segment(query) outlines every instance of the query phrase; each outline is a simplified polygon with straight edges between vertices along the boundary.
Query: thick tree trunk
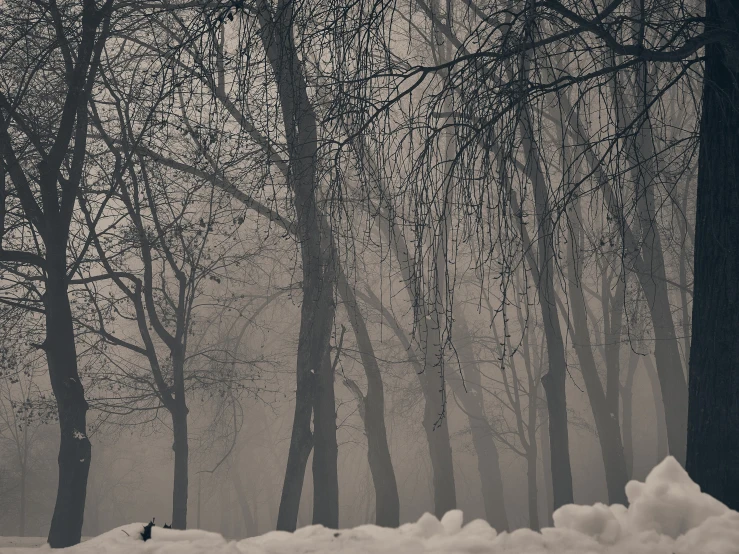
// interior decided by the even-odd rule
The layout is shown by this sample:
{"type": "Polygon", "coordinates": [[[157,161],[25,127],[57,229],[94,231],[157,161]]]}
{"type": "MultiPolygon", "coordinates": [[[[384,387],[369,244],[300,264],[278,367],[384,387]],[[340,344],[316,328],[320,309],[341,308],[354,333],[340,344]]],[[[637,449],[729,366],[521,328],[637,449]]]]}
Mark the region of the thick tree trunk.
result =
{"type": "Polygon", "coordinates": [[[314,522],[338,528],[338,480],[336,459],[336,429],[333,381],[328,355],[335,310],[336,258],[331,230],[318,205],[319,185],[316,178],[317,150],[316,115],[308,95],[307,86],[293,36],[293,4],[288,0],[279,0],[274,11],[268,1],[260,0],[257,7],[262,42],[277,84],[289,157],[288,183],[293,194],[293,203],[296,211],[297,235],[300,244],[303,278],[302,288],[303,298],[297,360],[297,380],[296,403],[290,447],[277,525],[278,530],[292,531],[296,527],[306,463],[313,445],[310,423],[311,410],[315,411],[315,447],[313,469],[314,489],[314,522]]]}
{"type": "Polygon", "coordinates": [[[455,320],[455,330],[460,330],[455,335],[455,343],[464,380],[464,388],[460,379],[449,379],[468,418],[473,445],[476,454],[481,484],[481,489],[487,521],[499,532],[510,530],[504,502],[503,483],[499,462],[499,456],[492,432],[484,410],[483,390],[481,385],[480,368],[473,351],[471,332],[464,316],[460,313],[455,320]]]}
{"type": "Polygon", "coordinates": [[[342,271],[339,275],[338,290],[345,307],[354,332],[367,381],[367,394],[360,400],[363,404],[363,420],[368,446],[368,460],[375,491],[376,522],[378,526],[399,527],[399,497],[396,479],[390,455],[384,416],[384,393],[382,377],[363,315],[362,315],[353,290],[342,271]]]}
{"type": "Polygon", "coordinates": [[[454,479],[447,477],[453,474],[453,459],[448,426],[447,418],[440,419],[440,407],[442,403],[441,395],[428,384],[426,389],[431,389],[427,394],[433,401],[426,400],[424,408],[423,425],[430,451],[433,477],[434,503],[434,514],[440,518],[447,512],[456,509],[456,496],[454,479]]]}
{"type": "Polygon", "coordinates": [[[173,445],[174,457],[174,475],[173,484],[172,529],[185,529],[187,522],[188,484],[188,458],[189,454],[187,412],[184,402],[176,401],[178,405],[172,414],[173,431],[174,441],[173,445]]]}
{"type": "Polygon", "coordinates": [[[324,371],[319,372],[315,379],[314,430],[313,475],[314,494],[313,499],[313,524],[319,524],[331,528],[338,528],[339,520],[338,506],[339,494],[337,472],[338,445],[336,435],[336,418],[333,369],[330,359],[327,355],[323,361],[324,371]]]}
{"type": "Polygon", "coordinates": [[[86,412],[88,407],[78,373],[73,321],[67,290],[65,245],[53,245],[50,239],[47,244],[47,277],[44,304],[46,312],[46,339],[44,345],[47,357],[51,384],[57,403],[61,436],[58,460],[59,474],[57,496],[48,538],[51,548],[61,548],[80,543],[91,454],[91,444],[86,435],[86,412]]]}
{"type": "Polygon", "coordinates": [[[687,469],[694,481],[706,492],[735,510],[739,510],[739,340],[739,171],[739,44],[736,33],[739,24],[736,0],[707,0],[708,27],[724,27],[727,44],[714,43],[706,46],[698,178],[691,355],[689,376],[690,386],[687,469]]]}
{"type": "Polygon", "coordinates": [[[420,333],[420,341],[424,345],[425,361],[419,375],[424,396],[424,406],[423,425],[429,447],[433,474],[434,508],[435,515],[440,518],[448,511],[456,509],[456,491],[454,475],[453,460],[446,409],[446,383],[441,374],[443,362],[438,314],[436,311],[431,317],[425,317],[418,322],[420,333]]]}

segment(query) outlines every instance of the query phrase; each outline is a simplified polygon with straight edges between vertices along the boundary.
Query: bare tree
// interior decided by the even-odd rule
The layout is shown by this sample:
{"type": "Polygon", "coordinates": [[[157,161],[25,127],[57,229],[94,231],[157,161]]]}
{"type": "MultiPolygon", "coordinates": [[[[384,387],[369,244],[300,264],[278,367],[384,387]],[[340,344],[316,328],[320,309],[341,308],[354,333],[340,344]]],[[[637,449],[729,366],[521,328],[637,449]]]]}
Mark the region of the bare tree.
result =
{"type": "Polygon", "coordinates": [[[99,7],[94,0],[88,0],[79,5],[52,1],[39,3],[12,2],[4,4],[2,10],[2,64],[4,77],[0,94],[0,142],[4,171],[10,178],[13,187],[9,191],[3,178],[3,245],[0,261],[13,267],[30,267],[41,277],[44,288],[41,306],[33,307],[45,314],[47,336],[41,346],[46,353],[51,383],[58,407],[61,436],[57,501],[49,533],[49,543],[54,548],[71,546],[80,540],[91,451],[86,429],[87,404],[78,372],[73,319],[69,299],[68,247],[71,223],[87,153],[88,119],[87,104],[95,82],[104,45],[109,34],[113,0],[108,0],[99,7]],[[31,29],[37,29],[28,40],[22,40],[31,29]],[[50,97],[43,91],[56,91],[50,97]]]}

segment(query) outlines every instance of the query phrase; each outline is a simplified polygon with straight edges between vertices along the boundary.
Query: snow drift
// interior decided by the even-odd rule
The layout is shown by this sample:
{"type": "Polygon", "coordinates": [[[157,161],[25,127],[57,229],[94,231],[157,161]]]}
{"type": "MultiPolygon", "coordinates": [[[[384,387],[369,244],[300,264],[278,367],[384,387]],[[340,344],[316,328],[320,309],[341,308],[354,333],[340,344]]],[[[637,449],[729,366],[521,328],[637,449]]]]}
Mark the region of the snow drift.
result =
{"type": "MultiPolygon", "coordinates": [[[[371,554],[387,553],[400,554],[445,553],[464,554],[617,554],[739,554],[739,514],[701,491],[674,458],[669,457],[651,471],[644,483],[633,481],[626,486],[629,508],[620,505],[566,506],[554,512],[554,528],[546,528],[540,533],[525,529],[499,534],[483,520],[475,520],[463,525],[462,511],[450,511],[440,521],[430,514],[423,515],[418,522],[391,529],[367,525],[348,530],[332,530],[317,526],[303,528],[293,533],[275,532],[237,542],[229,542],[219,534],[196,530],[176,531],[154,527],[151,540],[144,542],[141,538],[142,524],[131,524],[115,529],[67,550],[74,554],[297,554],[320,553],[371,554]]],[[[45,546],[37,550],[22,548],[0,548],[3,554],[22,554],[49,549],[45,546]]]]}

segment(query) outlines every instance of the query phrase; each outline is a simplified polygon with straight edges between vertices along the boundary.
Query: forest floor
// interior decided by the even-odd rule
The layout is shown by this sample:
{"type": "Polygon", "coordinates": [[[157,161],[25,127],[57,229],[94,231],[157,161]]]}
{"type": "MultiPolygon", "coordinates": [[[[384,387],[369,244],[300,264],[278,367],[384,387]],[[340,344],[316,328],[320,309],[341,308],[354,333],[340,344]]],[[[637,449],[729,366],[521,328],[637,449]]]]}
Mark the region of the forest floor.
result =
{"type": "MultiPolygon", "coordinates": [[[[427,513],[415,523],[406,524],[397,529],[385,529],[370,525],[338,531],[316,526],[305,527],[293,533],[275,532],[240,541],[228,541],[218,534],[199,530],[177,531],[153,527],[150,540],[142,541],[143,524],[137,523],[117,528],[67,550],[71,554],[296,554],[323,553],[362,554],[710,554],[739,554],[739,515],[700,490],[673,458],[668,458],[649,473],[644,483],[633,481],[626,486],[629,508],[619,505],[565,506],[554,513],[554,528],[548,528],[539,533],[523,528],[510,533],[498,533],[481,519],[464,524],[462,511],[450,511],[440,521],[427,513]]],[[[47,545],[39,546],[44,539],[0,539],[0,554],[33,554],[50,551],[47,545]]]]}

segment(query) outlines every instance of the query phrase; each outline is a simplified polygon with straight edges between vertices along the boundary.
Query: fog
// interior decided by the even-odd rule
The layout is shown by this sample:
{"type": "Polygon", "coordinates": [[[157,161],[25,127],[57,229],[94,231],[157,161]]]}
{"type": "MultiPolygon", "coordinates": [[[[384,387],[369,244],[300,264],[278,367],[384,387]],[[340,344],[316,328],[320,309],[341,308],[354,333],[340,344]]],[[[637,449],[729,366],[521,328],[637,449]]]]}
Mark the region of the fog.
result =
{"type": "Polygon", "coordinates": [[[235,1],[3,0],[0,4],[0,534],[47,537],[52,548],[67,547],[125,523],[153,521],[180,529],[197,527],[235,538],[312,525],[397,527],[430,511],[438,518],[458,508],[502,531],[549,526],[555,510],[572,503],[627,504],[626,485],[670,456],[707,492],[731,507],[739,507],[737,376],[739,272],[734,244],[739,233],[736,181],[739,122],[735,31],[703,3],[567,1],[359,2],[268,0],[235,1]]]}

